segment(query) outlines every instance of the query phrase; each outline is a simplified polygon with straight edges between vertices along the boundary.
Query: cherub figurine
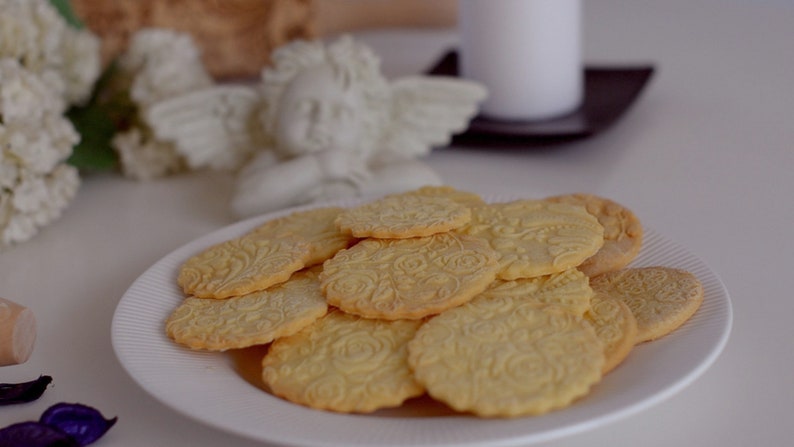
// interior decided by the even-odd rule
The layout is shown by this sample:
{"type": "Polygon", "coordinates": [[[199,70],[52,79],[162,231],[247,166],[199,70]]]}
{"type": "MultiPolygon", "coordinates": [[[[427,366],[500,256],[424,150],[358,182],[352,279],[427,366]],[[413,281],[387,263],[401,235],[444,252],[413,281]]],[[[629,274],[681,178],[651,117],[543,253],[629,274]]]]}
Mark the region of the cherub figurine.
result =
{"type": "Polygon", "coordinates": [[[432,76],[411,76],[388,82],[380,71],[380,61],[371,50],[347,36],[327,45],[319,41],[296,41],[274,51],[272,67],[263,70],[260,85],[219,85],[156,104],[146,111],[144,116],[158,138],[173,141],[192,168],[210,167],[240,169],[232,202],[233,213],[242,217],[321,200],[391,193],[442,182],[437,174],[417,158],[429,153],[433,147],[449,144],[451,134],[463,131],[486,95],[484,87],[470,81],[432,76]]]}

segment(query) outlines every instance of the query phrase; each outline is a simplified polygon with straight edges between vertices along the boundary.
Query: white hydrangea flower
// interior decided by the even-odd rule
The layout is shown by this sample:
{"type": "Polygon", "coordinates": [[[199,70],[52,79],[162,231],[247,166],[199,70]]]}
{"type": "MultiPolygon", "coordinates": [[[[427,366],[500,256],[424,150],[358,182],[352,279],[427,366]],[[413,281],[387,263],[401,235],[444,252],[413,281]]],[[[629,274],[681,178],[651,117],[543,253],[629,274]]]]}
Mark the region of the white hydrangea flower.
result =
{"type": "Polygon", "coordinates": [[[30,216],[38,226],[44,226],[60,217],[63,212],[76,195],[80,184],[79,174],[76,168],[65,164],[61,164],[51,173],[43,178],[44,188],[46,193],[40,207],[30,212],[30,216]]]}
{"type": "Polygon", "coordinates": [[[43,176],[23,175],[21,180],[14,190],[14,194],[12,200],[12,204],[16,210],[22,213],[32,213],[42,208],[47,201],[47,189],[43,176]]]}
{"type": "MultiPolygon", "coordinates": [[[[11,190],[16,184],[20,174],[19,175],[20,170],[18,161],[5,151],[0,150],[0,197],[4,193],[11,190]]],[[[0,142],[5,141],[5,131],[4,126],[0,125],[0,142]]],[[[2,227],[2,220],[0,217],[0,227],[2,227]]]]}
{"type": "Polygon", "coordinates": [[[45,114],[61,114],[66,110],[66,105],[63,99],[54,93],[50,85],[40,77],[33,74],[14,59],[6,58],[0,58],[0,110],[2,110],[4,123],[12,123],[19,120],[41,120],[45,114]]]}
{"type": "Polygon", "coordinates": [[[76,195],[80,185],[79,169],[66,164],[61,164],[54,169],[50,175],[45,178],[46,185],[48,192],[48,206],[44,208],[48,211],[51,221],[59,217],[61,213],[69,205],[76,195]]]}
{"type": "Polygon", "coordinates": [[[39,229],[56,219],[76,195],[79,184],[79,175],[74,167],[66,165],[65,160],[72,154],[72,149],[79,141],[79,135],[68,120],[63,116],[64,102],[57,91],[50,89],[40,75],[26,69],[15,59],[0,59],[0,145],[0,247],[24,241],[34,236],[39,229]]]}
{"type": "Polygon", "coordinates": [[[90,97],[95,83],[101,73],[102,68],[101,55],[101,42],[97,37],[89,32],[69,28],[66,33],[61,50],[64,56],[64,61],[61,72],[65,83],[65,98],[71,104],[84,104],[90,97]]]}
{"type": "Polygon", "coordinates": [[[37,233],[38,229],[33,219],[30,215],[18,213],[10,214],[8,221],[5,224],[1,234],[0,235],[0,247],[7,245],[11,245],[15,243],[23,242],[31,238],[37,233]]]}
{"type": "Polygon", "coordinates": [[[0,0],[0,58],[8,58],[16,60],[29,70],[42,75],[43,79],[53,88],[57,90],[68,104],[80,104],[88,99],[101,70],[100,39],[88,30],[78,30],[70,27],[50,3],[46,0],[0,0]]]}
{"type": "Polygon", "coordinates": [[[190,35],[167,29],[150,28],[140,30],[133,35],[127,50],[120,58],[118,79],[127,81],[127,85],[117,85],[116,88],[126,89],[130,98],[136,106],[139,119],[135,120],[136,126],[116,134],[111,145],[119,155],[122,171],[125,176],[139,180],[148,180],[187,170],[187,165],[172,143],[156,140],[142,113],[148,107],[160,101],[178,96],[185,93],[211,86],[214,82],[202,63],[198,47],[190,35]]]}

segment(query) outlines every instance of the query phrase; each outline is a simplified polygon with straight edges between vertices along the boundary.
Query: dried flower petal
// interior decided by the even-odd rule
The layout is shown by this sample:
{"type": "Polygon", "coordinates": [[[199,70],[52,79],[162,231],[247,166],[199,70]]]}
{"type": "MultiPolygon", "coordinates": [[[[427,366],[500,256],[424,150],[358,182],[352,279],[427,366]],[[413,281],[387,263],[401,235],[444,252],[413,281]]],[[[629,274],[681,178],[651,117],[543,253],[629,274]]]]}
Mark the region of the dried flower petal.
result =
{"type": "Polygon", "coordinates": [[[52,377],[45,375],[41,375],[38,379],[24,383],[10,384],[4,383],[0,384],[0,405],[7,405],[30,402],[36,400],[43,394],[47,387],[52,381],[52,377]]]}
{"type": "Polygon", "coordinates": [[[70,436],[57,428],[38,422],[20,422],[0,429],[0,447],[79,447],[78,442],[70,436]]]}
{"type": "Polygon", "coordinates": [[[94,442],[105,434],[116,422],[118,418],[107,419],[97,410],[89,406],[77,403],[60,403],[52,406],[45,411],[40,418],[40,422],[57,428],[74,438],[80,446],[86,446],[94,442]]]}

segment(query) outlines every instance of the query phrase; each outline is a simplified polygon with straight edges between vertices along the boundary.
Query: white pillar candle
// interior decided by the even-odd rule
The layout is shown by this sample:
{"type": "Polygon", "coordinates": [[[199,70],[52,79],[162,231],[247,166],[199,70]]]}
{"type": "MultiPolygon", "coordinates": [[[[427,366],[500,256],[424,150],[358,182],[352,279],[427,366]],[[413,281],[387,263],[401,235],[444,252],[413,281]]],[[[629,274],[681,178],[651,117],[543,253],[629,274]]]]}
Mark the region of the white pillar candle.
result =
{"type": "Polygon", "coordinates": [[[502,120],[537,120],[557,117],[573,111],[581,105],[583,94],[583,71],[581,52],[581,0],[459,0],[459,29],[460,33],[459,68],[461,76],[481,83],[489,89],[489,95],[482,105],[481,113],[485,116],[502,120]]]}

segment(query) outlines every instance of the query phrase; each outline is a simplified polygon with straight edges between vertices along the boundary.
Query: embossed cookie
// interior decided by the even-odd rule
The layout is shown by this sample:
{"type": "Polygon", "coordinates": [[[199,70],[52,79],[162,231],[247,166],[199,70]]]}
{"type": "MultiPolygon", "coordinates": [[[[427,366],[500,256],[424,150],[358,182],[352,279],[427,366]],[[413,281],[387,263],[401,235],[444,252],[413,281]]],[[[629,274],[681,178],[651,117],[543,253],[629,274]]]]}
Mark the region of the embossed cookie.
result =
{"type": "Polygon", "coordinates": [[[326,314],[328,306],[322,294],[316,272],[302,271],[294,274],[288,281],[264,291],[255,292],[242,296],[221,300],[187,297],[166,320],[166,333],[173,340],[192,349],[202,350],[223,351],[268,343],[279,337],[293,334],[326,314]]]}
{"type": "Polygon", "coordinates": [[[312,254],[308,243],[296,237],[284,237],[276,239],[249,234],[213,246],[188,259],[181,267],[178,274],[177,283],[183,290],[185,294],[201,298],[212,298],[221,299],[262,290],[285,281],[295,272],[303,268],[312,254]]]}
{"type": "Polygon", "coordinates": [[[343,233],[347,233],[359,238],[373,237],[378,238],[406,238],[427,236],[456,229],[469,222],[471,215],[470,209],[446,197],[412,194],[400,194],[383,198],[348,210],[340,214],[335,223],[343,233]]]}
{"type": "Polygon", "coordinates": [[[324,263],[320,278],[323,289],[329,303],[349,313],[371,318],[396,319],[415,319],[434,314],[466,302],[482,291],[494,280],[498,266],[494,252],[484,240],[470,236],[449,232],[420,238],[400,239],[366,239],[351,248],[338,252],[334,257],[324,263]]]}
{"type": "Polygon", "coordinates": [[[424,186],[417,189],[406,192],[401,194],[440,197],[448,198],[456,202],[469,207],[483,205],[487,202],[479,195],[468,191],[459,190],[450,186],[444,185],[439,186],[424,186]]]}
{"type": "Polygon", "coordinates": [[[602,373],[605,374],[612,370],[626,358],[635,344],[637,333],[637,322],[628,306],[621,300],[610,298],[602,294],[596,294],[591,301],[591,308],[586,312],[585,317],[592,325],[604,346],[605,362],[602,373]]]}
{"type": "Polygon", "coordinates": [[[461,306],[447,311],[431,319],[421,327],[408,346],[408,361],[418,382],[425,386],[429,395],[458,411],[469,412],[485,417],[512,417],[541,414],[564,407],[589,392],[591,386],[600,380],[604,361],[603,348],[592,327],[584,319],[556,306],[542,305],[511,297],[487,298],[480,296],[461,306]]]}
{"type": "Polygon", "coordinates": [[[589,276],[593,276],[625,267],[637,256],[641,248],[644,230],[639,219],[631,210],[616,202],[599,196],[579,193],[549,197],[545,199],[553,202],[584,206],[586,210],[597,218],[599,222],[604,228],[604,245],[594,254],[577,267],[589,276]]]}
{"type": "Polygon", "coordinates": [[[294,212],[286,216],[271,220],[253,229],[251,233],[265,237],[276,238],[292,235],[299,237],[309,243],[311,254],[306,264],[308,266],[319,264],[330,258],[338,251],[352,245],[357,239],[348,234],[342,233],[335,224],[335,220],[344,209],[340,207],[321,207],[318,208],[294,212]]]}
{"type": "Polygon", "coordinates": [[[577,266],[598,251],[603,244],[603,228],[594,216],[585,211],[582,207],[537,200],[518,200],[505,203],[498,203],[472,208],[472,219],[470,223],[458,231],[486,239],[499,255],[500,270],[497,277],[507,280],[545,275],[559,272],[577,266]]]}
{"type": "Polygon", "coordinates": [[[637,320],[638,331],[636,343],[657,339],[675,330],[693,315],[702,303],[704,291],[701,283],[692,273],[678,269],[660,266],[656,267],[628,268],[607,273],[591,278],[591,286],[596,293],[602,293],[612,298],[619,299],[626,303],[637,320]]]}
{"type": "Polygon", "coordinates": [[[407,363],[407,342],[412,339],[421,324],[421,320],[404,320],[390,321],[362,318],[334,310],[314,324],[292,336],[279,339],[273,343],[263,360],[263,380],[274,394],[293,402],[314,408],[342,412],[368,413],[383,408],[399,406],[406,399],[423,394],[424,390],[414,379],[407,363]]]}
{"type": "Polygon", "coordinates": [[[589,278],[576,268],[572,268],[562,272],[531,278],[521,278],[509,281],[496,279],[481,295],[487,297],[510,297],[534,301],[540,304],[554,304],[565,308],[575,314],[581,316],[591,307],[591,298],[594,294],[589,285],[589,278]]]}

